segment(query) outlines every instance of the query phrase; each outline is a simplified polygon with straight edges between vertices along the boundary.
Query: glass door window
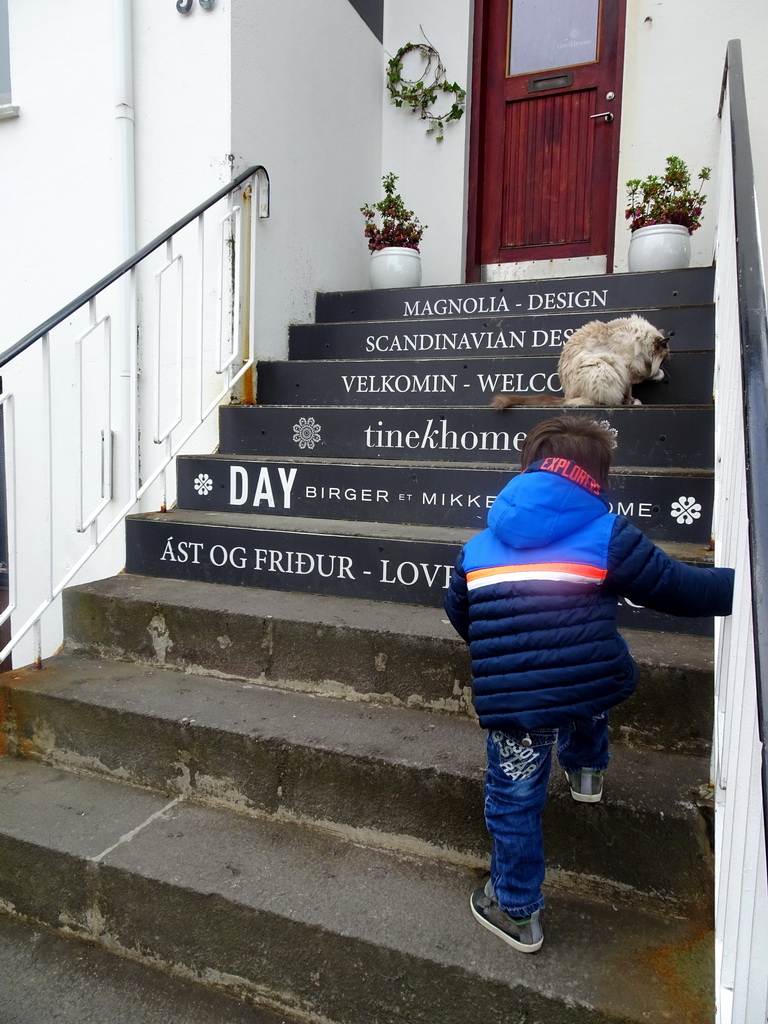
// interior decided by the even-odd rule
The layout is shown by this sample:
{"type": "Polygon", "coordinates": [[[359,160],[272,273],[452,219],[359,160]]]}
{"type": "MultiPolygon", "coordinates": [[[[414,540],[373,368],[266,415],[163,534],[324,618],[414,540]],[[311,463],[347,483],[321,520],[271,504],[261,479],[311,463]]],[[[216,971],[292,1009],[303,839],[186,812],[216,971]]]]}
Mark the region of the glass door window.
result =
{"type": "Polygon", "coordinates": [[[562,67],[592,63],[597,60],[597,43],[600,0],[511,0],[508,72],[509,76],[534,73],[562,67]]]}

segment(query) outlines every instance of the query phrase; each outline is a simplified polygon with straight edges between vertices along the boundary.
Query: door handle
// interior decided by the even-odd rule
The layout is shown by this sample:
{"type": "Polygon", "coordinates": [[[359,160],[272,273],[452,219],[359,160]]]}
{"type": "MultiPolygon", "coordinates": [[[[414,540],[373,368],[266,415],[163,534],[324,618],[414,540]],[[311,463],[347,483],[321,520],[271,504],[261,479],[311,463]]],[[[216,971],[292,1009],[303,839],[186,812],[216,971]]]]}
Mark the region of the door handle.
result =
{"type": "Polygon", "coordinates": [[[601,112],[593,115],[589,115],[590,119],[600,118],[600,117],[604,118],[606,123],[611,123],[614,119],[614,114],[611,112],[601,112]]]}

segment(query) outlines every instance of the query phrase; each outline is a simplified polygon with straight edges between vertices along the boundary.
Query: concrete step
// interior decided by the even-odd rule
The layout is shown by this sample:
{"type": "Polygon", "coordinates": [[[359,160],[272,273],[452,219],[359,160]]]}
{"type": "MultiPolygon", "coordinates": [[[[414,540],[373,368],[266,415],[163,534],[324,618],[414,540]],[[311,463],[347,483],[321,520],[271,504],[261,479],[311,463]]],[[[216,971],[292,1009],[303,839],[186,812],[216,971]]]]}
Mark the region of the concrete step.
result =
{"type": "MultiPolygon", "coordinates": [[[[8,752],[57,766],[109,775],[117,780],[257,813],[343,830],[371,844],[485,867],[491,854],[483,820],[484,732],[468,717],[346,701],[234,681],[76,656],[62,656],[49,660],[43,671],[21,670],[2,676],[8,752]]],[[[544,816],[548,864],[578,888],[582,884],[649,895],[677,906],[704,900],[711,882],[706,824],[697,804],[708,777],[708,760],[615,746],[602,805],[585,809],[573,800],[561,772],[554,770],[544,816]],[[665,858],[655,857],[661,843],[665,858]]]]}
{"type": "MultiPolygon", "coordinates": [[[[393,360],[320,360],[263,362],[259,364],[257,400],[260,405],[360,406],[365,407],[415,406],[428,407],[489,405],[495,394],[512,394],[543,402],[549,397],[562,397],[562,387],[557,371],[558,357],[554,355],[526,354],[499,354],[482,358],[424,357],[393,360]]],[[[667,375],[661,382],[646,381],[633,387],[633,396],[645,405],[703,405],[712,402],[714,352],[678,352],[665,368],[667,375]]]]}
{"type": "Polygon", "coordinates": [[[0,763],[0,891],[6,909],[143,960],[167,965],[190,976],[214,979],[235,994],[251,994],[279,1008],[340,1024],[412,1022],[423,1024],[508,1024],[511,1017],[563,1024],[623,1022],[701,1022],[711,1019],[711,941],[706,918],[682,920],[623,906],[578,898],[549,887],[544,950],[533,958],[518,955],[475,923],[468,909],[469,892],[483,879],[479,870],[371,848],[328,831],[228,812],[29,762],[7,759],[0,763]]]}
{"type": "Polygon", "coordinates": [[[490,316],[505,314],[557,313],[576,312],[589,319],[596,313],[608,310],[634,311],[643,308],[658,308],[712,304],[714,297],[714,271],[712,267],[639,274],[617,274],[568,279],[425,287],[410,289],[388,289],[341,293],[319,293],[316,300],[316,322],[407,319],[412,321],[437,317],[490,316]]]}
{"type": "MultiPolygon", "coordinates": [[[[220,409],[220,451],[225,454],[255,454],[285,457],[298,456],[352,460],[427,460],[432,462],[518,464],[523,441],[531,427],[555,414],[552,408],[514,408],[500,412],[485,408],[387,408],[375,409],[310,406],[301,408],[280,406],[225,406],[220,409]]],[[[613,465],[664,469],[682,466],[710,470],[714,466],[713,407],[709,405],[698,407],[653,406],[581,409],[577,413],[605,422],[618,432],[613,465]]]]}
{"type": "Polygon", "coordinates": [[[208,985],[179,976],[171,976],[154,966],[116,955],[89,941],[76,941],[63,937],[50,928],[30,924],[5,914],[0,914],[0,999],[2,1024],[189,1024],[303,1024],[307,1020],[242,1002],[208,985]]]}
{"type": "MultiPolygon", "coordinates": [[[[121,574],[112,578],[67,589],[64,595],[64,640],[67,648],[94,657],[133,661],[149,666],[178,668],[192,674],[208,674],[382,705],[471,714],[469,659],[466,646],[440,612],[430,608],[366,601],[354,598],[295,594],[121,574]]],[[[712,732],[713,651],[711,639],[676,634],[629,631],[624,633],[641,671],[636,695],[612,711],[613,734],[627,745],[704,756],[708,754],[712,732]]]]}
{"type": "Polygon", "coordinates": [[[590,320],[609,320],[635,312],[649,321],[670,337],[672,352],[711,349],[714,344],[714,305],[672,307],[663,309],[591,310],[587,313],[502,313],[461,318],[447,317],[420,318],[414,323],[383,320],[292,325],[289,329],[289,354],[291,359],[398,359],[423,356],[499,356],[529,353],[559,356],[563,345],[574,331],[590,320]]]}
{"type": "MultiPolygon", "coordinates": [[[[356,596],[366,600],[404,603],[441,609],[452,568],[463,544],[473,532],[446,527],[372,523],[354,523],[347,521],[175,510],[170,512],[137,515],[126,518],[126,571],[132,574],[192,580],[299,593],[346,596],[352,587],[356,596]]],[[[617,620],[622,628],[665,631],[673,628],[678,632],[712,636],[712,618],[669,617],[620,600],[617,620]]],[[[712,563],[712,555],[703,545],[667,543],[666,550],[682,560],[706,565],[712,563]]]]}
{"type": "MultiPolygon", "coordinates": [[[[492,500],[518,471],[497,467],[438,465],[421,462],[396,463],[348,462],[291,457],[210,455],[179,457],[176,464],[178,506],[183,509],[365,521],[484,529],[492,500]]],[[[709,544],[713,509],[713,472],[676,469],[665,472],[618,470],[611,474],[611,510],[628,518],[654,540],[709,544]]]]}

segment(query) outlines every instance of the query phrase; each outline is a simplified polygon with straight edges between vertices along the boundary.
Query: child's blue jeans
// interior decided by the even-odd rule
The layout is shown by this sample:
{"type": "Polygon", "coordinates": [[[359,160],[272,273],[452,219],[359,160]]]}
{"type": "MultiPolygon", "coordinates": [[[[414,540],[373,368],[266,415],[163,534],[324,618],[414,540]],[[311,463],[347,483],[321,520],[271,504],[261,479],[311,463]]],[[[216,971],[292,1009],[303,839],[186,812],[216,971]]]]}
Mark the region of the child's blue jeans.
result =
{"type": "Polygon", "coordinates": [[[488,763],[485,786],[485,823],[492,839],[491,881],[501,908],[514,918],[524,918],[544,906],[541,888],[545,871],[541,815],[546,799],[553,745],[557,743],[557,758],[565,772],[585,768],[604,770],[609,763],[608,715],[576,723],[572,727],[511,732],[489,731],[487,739],[488,763]]]}

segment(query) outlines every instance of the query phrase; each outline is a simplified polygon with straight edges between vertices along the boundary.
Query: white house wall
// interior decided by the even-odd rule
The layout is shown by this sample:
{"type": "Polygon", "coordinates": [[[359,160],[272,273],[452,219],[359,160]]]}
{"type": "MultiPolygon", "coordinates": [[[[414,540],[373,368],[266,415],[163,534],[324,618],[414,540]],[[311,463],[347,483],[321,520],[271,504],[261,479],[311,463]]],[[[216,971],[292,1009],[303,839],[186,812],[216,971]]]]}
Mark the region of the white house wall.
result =
{"type": "MultiPolygon", "coordinates": [[[[11,301],[4,302],[0,339],[2,350],[88,286],[123,258],[118,245],[113,4],[8,0],[13,98],[20,117],[0,123],[0,167],[2,171],[0,271],[11,301]]],[[[137,188],[137,243],[142,245],[230,178],[230,78],[229,55],[230,0],[220,0],[210,13],[196,6],[187,18],[177,12],[174,0],[133,0],[137,188]]]]}
{"type": "Polygon", "coordinates": [[[113,209],[114,102],[111,4],[78,4],[82,11],[73,14],[72,4],[8,0],[13,104],[19,107],[20,117],[0,122],[0,274],[2,301],[0,351],[6,348],[98,278],[116,257],[113,209]]]}
{"type": "Polygon", "coordinates": [[[359,208],[380,195],[382,45],[347,0],[234,0],[232,24],[232,144],[236,170],[255,162],[267,166],[273,187],[271,220],[260,225],[256,354],[265,359],[284,358],[287,351],[286,323],[313,319],[315,291],[368,288],[368,255],[359,208]]]}
{"type": "MultiPolygon", "coordinates": [[[[716,168],[720,130],[718,107],[726,47],[730,39],[741,39],[757,189],[761,207],[764,238],[768,227],[768,135],[765,131],[768,70],[764,52],[768,41],[768,4],[763,0],[628,0],[619,178],[620,188],[616,230],[616,271],[627,271],[626,257],[630,236],[624,217],[624,183],[631,178],[643,178],[652,173],[663,173],[665,157],[675,154],[684,159],[695,174],[704,166],[716,168]]],[[[710,198],[701,227],[691,236],[693,265],[711,264],[714,241],[714,198],[717,194],[717,181],[713,179],[704,190],[710,198]]]]}
{"type": "MultiPolygon", "coordinates": [[[[400,177],[398,186],[406,206],[415,212],[422,223],[429,225],[421,244],[423,284],[457,283],[464,279],[467,212],[466,191],[466,171],[468,151],[469,105],[471,89],[471,49],[473,5],[469,0],[453,0],[449,4],[438,0],[416,0],[410,3],[385,0],[384,63],[381,74],[383,113],[382,173],[392,171],[400,177]],[[439,52],[449,83],[457,82],[468,94],[465,116],[446,125],[443,141],[437,142],[434,133],[426,135],[427,124],[407,107],[395,108],[385,87],[386,62],[406,44],[428,41],[439,52]]],[[[404,67],[404,77],[417,78],[425,66],[417,55],[407,55],[404,67]]],[[[438,114],[450,109],[452,97],[444,101],[439,97],[432,109],[438,114]]]]}
{"type": "Polygon", "coordinates": [[[219,0],[211,11],[205,11],[196,3],[185,17],[176,10],[176,0],[132,0],[137,184],[138,241],[141,246],[225,184],[231,178],[231,118],[230,105],[231,81],[230,38],[233,0],[219,0]]]}
{"type": "MultiPolygon", "coordinates": [[[[695,172],[705,165],[716,167],[720,128],[717,112],[726,46],[731,38],[742,39],[758,197],[762,197],[764,235],[768,229],[768,135],[763,131],[768,75],[764,52],[768,37],[768,5],[762,0],[628,0],[614,270],[625,273],[630,234],[624,217],[626,180],[663,172],[665,157],[675,154],[684,159],[695,172]]],[[[449,5],[437,0],[419,0],[407,5],[395,0],[385,0],[385,55],[393,55],[404,43],[424,41],[421,29],[441,55],[449,81],[457,81],[470,92],[467,117],[448,126],[442,144],[424,135],[423,124],[406,109],[393,107],[385,91],[382,168],[399,174],[403,199],[429,227],[422,244],[424,284],[457,283],[464,279],[467,201],[464,169],[466,165],[471,98],[471,47],[473,7],[471,0],[454,0],[449,5]]],[[[692,238],[692,265],[710,265],[714,241],[714,225],[711,211],[692,238]]],[[[716,195],[715,179],[706,190],[710,197],[716,195]]],[[[537,275],[533,265],[528,275],[537,275]]]]}

